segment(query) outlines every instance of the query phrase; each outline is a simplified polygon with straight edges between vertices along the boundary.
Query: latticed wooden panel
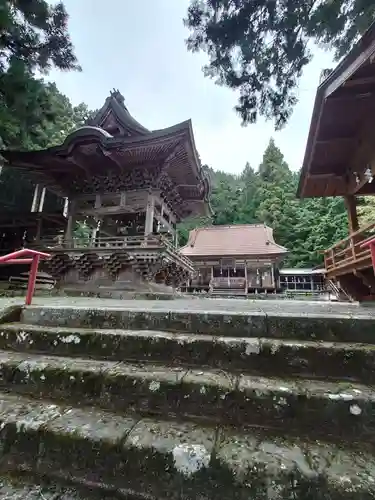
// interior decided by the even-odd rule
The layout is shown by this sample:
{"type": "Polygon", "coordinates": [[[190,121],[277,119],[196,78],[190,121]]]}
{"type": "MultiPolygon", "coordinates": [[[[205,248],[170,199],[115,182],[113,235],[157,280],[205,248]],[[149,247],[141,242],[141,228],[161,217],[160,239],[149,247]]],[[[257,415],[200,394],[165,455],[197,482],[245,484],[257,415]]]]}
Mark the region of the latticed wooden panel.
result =
{"type": "Polygon", "coordinates": [[[94,173],[89,179],[82,179],[82,177],[73,182],[73,188],[78,192],[85,194],[98,193],[128,191],[139,189],[157,188],[158,180],[161,170],[161,166],[155,164],[144,167],[133,167],[121,172],[117,169],[107,169],[105,175],[98,175],[94,173]]]}
{"type": "Polygon", "coordinates": [[[101,261],[99,257],[96,253],[84,253],[74,258],[74,266],[82,277],[87,278],[99,267],[101,266],[101,261]]]}
{"type": "Polygon", "coordinates": [[[55,278],[59,278],[65,275],[70,270],[71,270],[74,265],[73,261],[67,254],[63,253],[53,255],[49,260],[42,262],[42,269],[49,273],[55,278]]]}
{"type": "Polygon", "coordinates": [[[103,258],[103,266],[104,270],[108,273],[108,275],[114,279],[118,276],[121,271],[126,268],[133,265],[134,257],[130,253],[124,252],[115,252],[110,255],[103,258]]]}
{"type": "Polygon", "coordinates": [[[128,252],[117,250],[103,256],[103,255],[94,251],[89,251],[78,253],[57,253],[45,263],[44,269],[56,279],[60,279],[67,275],[71,270],[78,270],[78,274],[80,278],[86,280],[96,271],[102,269],[109,278],[115,281],[121,272],[129,266],[145,281],[156,281],[167,285],[176,287],[185,282],[189,278],[190,273],[183,264],[173,261],[174,257],[159,250],[144,252],[128,252]]]}

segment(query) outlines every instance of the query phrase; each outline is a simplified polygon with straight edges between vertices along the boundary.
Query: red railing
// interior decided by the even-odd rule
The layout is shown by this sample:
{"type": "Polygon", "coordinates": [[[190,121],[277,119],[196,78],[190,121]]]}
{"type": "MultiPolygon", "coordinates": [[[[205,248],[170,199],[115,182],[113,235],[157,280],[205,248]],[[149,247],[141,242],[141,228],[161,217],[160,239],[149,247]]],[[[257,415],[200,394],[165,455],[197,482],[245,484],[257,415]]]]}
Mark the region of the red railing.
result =
{"type": "Polygon", "coordinates": [[[345,274],[354,270],[360,270],[371,266],[371,252],[369,246],[367,243],[374,239],[375,227],[375,223],[372,223],[358,230],[328,249],[324,251],[325,267],[328,277],[343,274],[345,274]]]}
{"type": "Polygon", "coordinates": [[[10,253],[4,256],[0,256],[0,264],[30,264],[30,270],[27,291],[25,304],[30,306],[34,293],[36,280],[40,259],[46,258],[50,258],[50,254],[45,253],[28,249],[22,249],[17,251],[10,253]]]}
{"type": "Polygon", "coordinates": [[[371,256],[372,264],[374,272],[375,274],[375,237],[374,237],[370,239],[361,244],[361,248],[369,248],[371,252],[371,256]]]}

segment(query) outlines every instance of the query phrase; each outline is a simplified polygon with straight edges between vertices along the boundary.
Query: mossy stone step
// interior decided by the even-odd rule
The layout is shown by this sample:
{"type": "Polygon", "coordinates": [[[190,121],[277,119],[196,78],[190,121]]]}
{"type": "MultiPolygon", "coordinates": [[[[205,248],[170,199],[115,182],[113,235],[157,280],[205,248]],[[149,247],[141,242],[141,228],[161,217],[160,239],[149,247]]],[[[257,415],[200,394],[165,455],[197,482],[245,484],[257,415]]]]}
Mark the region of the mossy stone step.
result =
{"type": "Polygon", "coordinates": [[[321,499],[339,500],[344,499],[375,499],[375,460],[372,455],[314,442],[303,442],[274,438],[270,439],[261,434],[237,432],[224,427],[209,428],[190,423],[145,419],[136,419],[87,407],[80,408],[61,406],[6,394],[0,394],[0,440],[2,448],[1,474],[22,470],[58,479],[100,486],[104,484],[116,489],[119,493],[141,495],[145,498],[171,500],[200,498],[210,500],[233,498],[238,500],[261,499],[284,500],[291,497],[296,500],[321,499]]]}
{"type": "Polygon", "coordinates": [[[225,337],[152,331],[116,330],[97,330],[73,328],[59,328],[13,323],[0,325],[0,349],[64,356],[76,356],[119,361],[128,361],[162,363],[174,366],[199,366],[267,376],[305,376],[313,378],[342,379],[364,382],[370,384],[375,382],[375,345],[366,344],[331,343],[316,341],[301,341],[267,338],[225,337]]]}
{"type": "Polygon", "coordinates": [[[5,500],[100,500],[101,497],[97,495],[88,495],[79,493],[72,488],[40,483],[40,479],[36,478],[30,478],[29,482],[22,479],[5,477],[0,477],[0,499],[5,500]]]}
{"type": "Polygon", "coordinates": [[[225,422],[241,426],[255,426],[278,429],[286,433],[300,433],[334,440],[339,436],[344,436],[348,440],[373,442],[375,431],[375,394],[371,388],[360,384],[266,378],[230,373],[219,370],[202,370],[116,362],[12,353],[1,351],[0,356],[0,386],[2,390],[82,404],[92,404],[107,409],[144,415],[183,416],[198,421],[225,422]]]}
{"type": "Polygon", "coordinates": [[[262,337],[287,339],[375,343],[375,317],[362,315],[354,316],[334,314],[325,315],[321,314],[287,313],[278,312],[268,313],[253,310],[248,312],[228,311],[205,311],[192,309],[197,301],[192,301],[188,310],[178,310],[168,309],[165,302],[162,309],[141,309],[137,307],[125,309],[106,308],[104,303],[102,309],[94,309],[87,307],[68,307],[34,306],[23,309],[21,319],[22,323],[45,326],[103,329],[150,330],[236,337],[262,337]]]}

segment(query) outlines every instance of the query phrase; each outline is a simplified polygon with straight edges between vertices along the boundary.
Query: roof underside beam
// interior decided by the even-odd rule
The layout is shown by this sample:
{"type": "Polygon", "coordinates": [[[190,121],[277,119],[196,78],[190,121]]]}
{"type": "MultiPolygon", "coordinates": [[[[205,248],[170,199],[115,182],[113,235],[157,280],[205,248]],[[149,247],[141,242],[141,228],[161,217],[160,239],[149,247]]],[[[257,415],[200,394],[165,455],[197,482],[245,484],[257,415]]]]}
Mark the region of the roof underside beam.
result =
{"type": "Polygon", "coordinates": [[[326,99],[350,79],[360,67],[364,64],[370,59],[371,64],[373,62],[372,59],[375,53],[375,39],[352,63],[348,65],[348,67],[331,82],[326,89],[324,94],[326,99]]]}
{"type": "Polygon", "coordinates": [[[370,85],[375,83],[375,76],[367,76],[369,77],[364,77],[354,78],[349,80],[344,83],[344,87],[349,88],[347,87],[352,87],[366,85],[370,85]]]}

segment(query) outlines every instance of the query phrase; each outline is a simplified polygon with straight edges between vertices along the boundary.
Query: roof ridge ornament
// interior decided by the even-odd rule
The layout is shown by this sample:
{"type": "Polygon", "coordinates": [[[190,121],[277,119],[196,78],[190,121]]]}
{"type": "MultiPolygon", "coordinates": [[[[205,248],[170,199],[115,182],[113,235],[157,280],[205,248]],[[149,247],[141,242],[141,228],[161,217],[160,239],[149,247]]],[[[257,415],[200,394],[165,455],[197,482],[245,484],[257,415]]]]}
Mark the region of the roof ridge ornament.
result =
{"type": "Polygon", "coordinates": [[[125,99],[124,97],[118,89],[113,88],[112,92],[111,90],[110,93],[110,97],[115,99],[117,102],[125,107],[125,99]]]}

